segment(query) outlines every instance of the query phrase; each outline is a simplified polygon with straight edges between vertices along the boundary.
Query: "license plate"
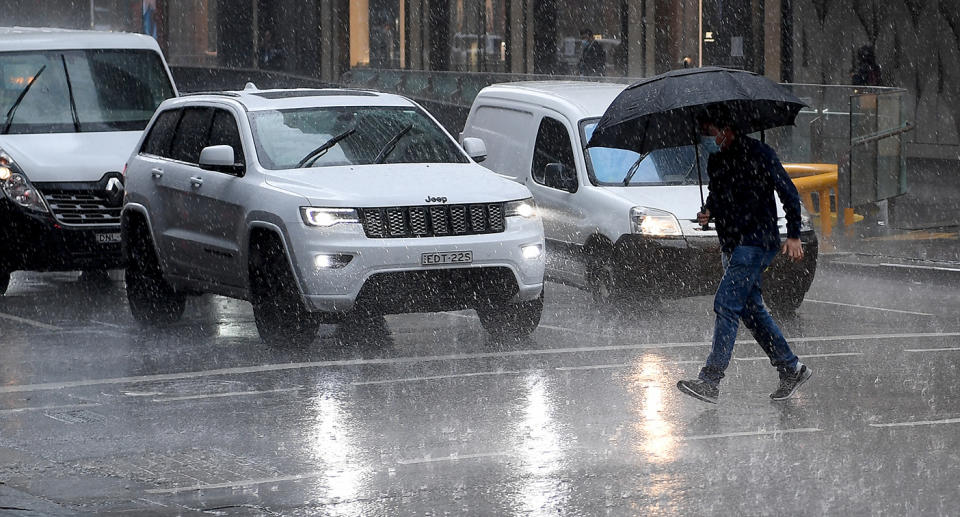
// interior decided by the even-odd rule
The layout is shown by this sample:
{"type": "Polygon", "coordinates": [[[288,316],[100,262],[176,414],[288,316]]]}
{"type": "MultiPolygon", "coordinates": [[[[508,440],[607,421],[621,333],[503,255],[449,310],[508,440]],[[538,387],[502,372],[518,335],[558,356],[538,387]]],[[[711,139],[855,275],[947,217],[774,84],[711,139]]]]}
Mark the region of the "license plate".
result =
{"type": "Polygon", "coordinates": [[[454,252],[445,252],[423,253],[421,257],[421,265],[427,265],[454,264],[465,264],[472,263],[472,251],[458,251],[454,252]]]}
{"type": "Polygon", "coordinates": [[[114,233],[100,233],[96,234],[96,242],[99,244],[112,244],[121,242],[121,233],[118,232],[114,233]]]}

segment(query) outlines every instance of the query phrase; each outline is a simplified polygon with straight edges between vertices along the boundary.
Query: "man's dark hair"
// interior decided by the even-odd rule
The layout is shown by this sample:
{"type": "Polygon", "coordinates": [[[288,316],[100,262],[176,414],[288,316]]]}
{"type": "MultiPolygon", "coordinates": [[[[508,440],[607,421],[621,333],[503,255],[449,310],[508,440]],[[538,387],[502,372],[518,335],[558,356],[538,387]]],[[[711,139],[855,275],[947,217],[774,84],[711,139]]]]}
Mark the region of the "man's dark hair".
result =
{"type": "Polygon", "coordinates": [[[591,28],[587,27],[585,27],[581,29],[580,34],[581,36],[586,35],[592,36],[594,34],[591,28]]]}
{"type": "Polygon", "coordinates": [[[727,127],[737,130],[735,123],[730,115],[729,110],[722,106],[711,106],[701,111],[697,116],[697,121],[699,125],[710,124],[720,129],[727,127]]]}

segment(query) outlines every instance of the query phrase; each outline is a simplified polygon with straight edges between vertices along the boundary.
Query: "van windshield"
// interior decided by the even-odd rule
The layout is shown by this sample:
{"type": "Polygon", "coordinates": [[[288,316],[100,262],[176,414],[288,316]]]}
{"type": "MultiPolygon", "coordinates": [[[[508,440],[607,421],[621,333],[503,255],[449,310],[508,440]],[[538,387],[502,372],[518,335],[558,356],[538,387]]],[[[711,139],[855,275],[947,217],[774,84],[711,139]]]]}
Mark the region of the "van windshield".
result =
{"type": "Polygon", "coordinates": [[[308,167],[321,167],[383,163],[467,163],[468,159],[446,133],[417,107],[367,106],[317,107],[250,112],[249,117],[259,160],[263,167],[275,170],[308,167]],[[334,142],[331,146],[314,155],[315,150],[324,146],[329,142],[334,142]]]}
{"type": "Polygon", "coordinates": [[[122,131],[143,130],[157,107],[163,100],[174,96],[174,90],[160,56],[155,52],[148,50],[119,49],[29,51],[0,53],[0,131],[13,134],[122,131]],[[34,84],[21,96],[35,76],[34,84]]]}
{"type": "MultiPolygon", "coordinates": [[[[644,157],[629,182],[628,186],[679,185],[698,185],[698,171],[696,165],[696,151],[693,145],[655,150],[644,157]]],[[[587,168],[590,179],[597,185],[624,186],[624,181],[632,165],[640,158],[640,154],[629,150],[601,147],[592,147],[585,150],[587,168]]],[[[581,122],[583,142],[588,142],[600,119],[590,119],[581,122]]],[[[707,154],[701,150],[700,154],[702,173],[706,181],[707,154]]]]}

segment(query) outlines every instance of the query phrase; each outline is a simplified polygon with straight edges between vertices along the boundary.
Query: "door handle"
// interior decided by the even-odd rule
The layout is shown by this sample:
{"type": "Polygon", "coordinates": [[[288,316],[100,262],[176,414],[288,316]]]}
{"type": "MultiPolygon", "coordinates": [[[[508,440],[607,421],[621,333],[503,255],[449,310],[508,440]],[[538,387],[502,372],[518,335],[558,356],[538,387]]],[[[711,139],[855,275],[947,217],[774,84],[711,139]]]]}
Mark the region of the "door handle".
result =
{"type": "Polygon", "coordinates": [[[154,179],[158,179],[162,177],[164,173],[163,169],[158,168],[154,168],[152,169],[151,170],[151,175],[154,179]]]}
{"type": "Polygon", "coordinates": [[[202,186],[203,182],[203,178],[196,176],[192,177],[190,177],[190,183],[194,188],[198,188],[202,186]]]}

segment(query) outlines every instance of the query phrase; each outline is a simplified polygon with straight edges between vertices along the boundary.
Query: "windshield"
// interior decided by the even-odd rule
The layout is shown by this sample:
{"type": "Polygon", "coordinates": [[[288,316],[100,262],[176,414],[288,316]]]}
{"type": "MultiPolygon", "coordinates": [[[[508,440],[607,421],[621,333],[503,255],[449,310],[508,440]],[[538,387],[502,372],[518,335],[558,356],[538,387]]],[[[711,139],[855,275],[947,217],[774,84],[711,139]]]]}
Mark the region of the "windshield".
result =
{"type": "MultiPolygon", "coordinates": [[[[629,186],[640,185],[646,186],[655,185],[698,185],[698,171],[696,165],[696,151],[693,145],[656,150],[646,155],[640,163],[629,182],[629,186]]],[[[628,150],[600,147],[592,147],[585,150],[587,168],[591,181],[598,185],[616,185],[621,186],[631,167],[640,157],[638,153],[628,150]]],[[[593,133],[599,119],[593,119],[581,122],[584,142],[588,142],[593,133]]],[[[706,170],[707,154],[701,151],[701,161],[702,173],[706,182],[706,170]]]]}
{"type": "Polygon", "coordinates": [[[5,125],[9,122],[8,134],[117,131],[143,130],[161,101],[174,96],[173,88],[159,55],[150,50],[66,50],[56,51],[0,52],[0,124],[5,125]],[[40,69],[41,73],[17,105],[17,99],[40,69]]]}
{"type": "Polygon", "coordinates": [[[354,106],[350,107],[319,107],[251,112],[249,116],[259,160],[263,167],[274,170],[298,168],[303,160],[326,142],[353,129],[357,130],[343,138],[306,164],[311,167],[373,164],[386,147],[396,145],[381,156],[382,163],[467,163],[468,159],[454,142],[428,117],[419,108],[354,106]]]}

